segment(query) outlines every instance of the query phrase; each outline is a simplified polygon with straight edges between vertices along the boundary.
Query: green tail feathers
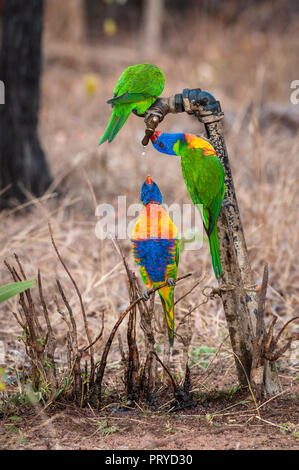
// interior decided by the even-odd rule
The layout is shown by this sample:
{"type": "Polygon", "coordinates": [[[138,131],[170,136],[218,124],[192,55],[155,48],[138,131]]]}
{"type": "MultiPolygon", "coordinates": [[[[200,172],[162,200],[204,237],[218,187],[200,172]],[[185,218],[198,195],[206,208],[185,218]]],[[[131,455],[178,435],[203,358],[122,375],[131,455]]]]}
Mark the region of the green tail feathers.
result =
{"type": "Polygon", "coordinates": [[[172,287],[168,287],[168,286],[159,290],[159,294],[161,299],[167,326],[168,332],[169,342],[171,347],[173,346],[174,340],[175,321],[174,318],[174,288],[172,287]]]}
{"type": "Polygon", "coordinates": [[[212,262],[214,272],[217,279],[222,276],[222,272],[220,259],[219,248],[219,241],[218,236],[217,225],[216,223],[209,237],[209,243],[212,262]]]}
{"type": "Polygon", "coordinates": [[[128,118],[131,111],[128,112],[119,116],[118,116],[113,112],[110,119],[108,124],[99,142],[99,145],[103,144],[107,139],[109,143],[112,142],[112,141],[123,126],[128,118]]]}

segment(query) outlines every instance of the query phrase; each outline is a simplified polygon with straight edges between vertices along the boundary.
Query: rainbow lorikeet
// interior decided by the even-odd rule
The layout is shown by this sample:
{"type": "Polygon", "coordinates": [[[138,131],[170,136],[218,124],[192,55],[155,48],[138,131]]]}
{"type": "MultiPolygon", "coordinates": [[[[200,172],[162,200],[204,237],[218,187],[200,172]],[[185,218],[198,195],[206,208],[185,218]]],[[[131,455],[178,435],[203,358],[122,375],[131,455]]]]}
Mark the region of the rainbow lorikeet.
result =
{"type": "Polygon", "coordinates": [[[225,174],[222,166],[216,155],[215,150],[207,139],[192,134],[182,133],[161,133],[156,130],[151,139],[154,147],[160,152],[171,155],[176,155],[181,156],[181,164],[184,180],[192,200],[195,205],[200,205],[205,230],[208,236],[213,267],[216,278],[220,278],[222,274],[219,251],[219,243],[217,227],[217,222],[225,192],[225,185],[224,180],[225,174]]]}
{"type": "Polygon", "coordinates": [[[163,287],[158,291],[161,299],[167,326],[170,345],[173,346],[175,325],[174,314],[174,288],[179,260],[179,241],[177,235],[177,229],[162,206],[162,195],[156,183],[148,176],[142,186],[141,195],[141,200],[144,207],[136,223],[131,237],[132,243],[132,251],[135,262],[140,266],[140,272],[142,279],[146,286],[144,293],[144,298],[148,301],[148,288],[157,287],[163,283],[167,282],[167,286],[163,287]]]}
{"type": "Polygon", "coordinates": [[[163,90],[165,81],[165,77],[162,71],[154,65],[147,63],[130,66],[121,74],[114,89],[113,96],[108,102],[113,108],[112,114],[108,124],[99,142],[99,146],[108,139],[109,144],[113,140],[128,118],[133,109],[139,114],[142,114],[152,105],[163,90]]]}

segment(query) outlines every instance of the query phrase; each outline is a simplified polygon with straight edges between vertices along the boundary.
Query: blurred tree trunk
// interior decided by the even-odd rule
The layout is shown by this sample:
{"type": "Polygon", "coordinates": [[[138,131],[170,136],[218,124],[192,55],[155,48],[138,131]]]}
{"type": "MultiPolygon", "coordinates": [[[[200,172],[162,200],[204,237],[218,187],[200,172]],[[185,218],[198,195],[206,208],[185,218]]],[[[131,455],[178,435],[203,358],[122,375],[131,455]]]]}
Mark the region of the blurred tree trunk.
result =
{"type": "MultiPolygon", "coordinates": [[[[96,0],[84,0],[84,12],[86,24],[86,32],[88,40],[96,39],[102,29],[101,14],[103,8],[103,3],[96,0]]],[[[111,5],[108,3],[107,7],[111,5]]]]}
{"type": "Polygon", "coordinates": [[[25,187],[36,196],[41,196],[48,187],[51,180],[45,156],[40,144],[37,132],[39,104],[39,87],[41,68],[41,45],[43,10],[43,0],[6,0],[4,6],[2,44],[0,55],[0,79],[5,83],[5,104],[0,106],[0,191],[10,185],[8,190],[1,195],[0,207],[7,206],[9,199],[14,198],[22,202],[27,198],[21,188],[25,187]]]}
{"type": "Polygon", "coordinates": [[[143,52],[146,56],[146,60],[155,58],[155,57],[159,52],[161,48],[162,38],[162,33],[164,13],[165,3],[164,5],[164,0],[144,0],[143,27],[141,34],[141,39],[143,46],[143,52]]]}

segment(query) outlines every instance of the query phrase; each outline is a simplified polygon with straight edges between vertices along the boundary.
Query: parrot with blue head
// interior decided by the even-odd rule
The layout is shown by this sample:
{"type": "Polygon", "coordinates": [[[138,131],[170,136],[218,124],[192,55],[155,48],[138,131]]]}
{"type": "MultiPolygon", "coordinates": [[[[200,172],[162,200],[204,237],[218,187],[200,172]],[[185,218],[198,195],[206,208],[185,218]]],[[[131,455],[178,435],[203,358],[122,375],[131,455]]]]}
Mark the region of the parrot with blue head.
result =
{"type": "Polygon", "coordinates": [[[158,290],[166,321],[170,346],[172,346],[174,341],[175,320],[174,317],[174,289],[179,260],[179,242],[176,227],[162,206],[162,195],[157,184],[148,176],[143,183],[141,191],[141,201],[144,207],[134,227],[131,238],[132,244],[132,251],[134,260],[140,268],[141,277],[146,287],[143,298],[148,299],[148,290],[154,287],[158,287],[167,281],[167,285],[158,290]]]}
{"type": "Polygon", "coordinates": [[[217,157],[215,149],[207,139],[192,134],[184,133],[162,133],[156,130],[151,139],[153,145],[155,149],[164,154],[181,156],[181,166],[184,180],[193,203],[200,208],[203,220],[204,227],[208,237],[213,268],[215,275],[217,279],[222,276],[219,248],[219,243],[217,227],[217,222],[225,192],[225,185],[224,181],[225,175],[223,168],[217,157]]]}

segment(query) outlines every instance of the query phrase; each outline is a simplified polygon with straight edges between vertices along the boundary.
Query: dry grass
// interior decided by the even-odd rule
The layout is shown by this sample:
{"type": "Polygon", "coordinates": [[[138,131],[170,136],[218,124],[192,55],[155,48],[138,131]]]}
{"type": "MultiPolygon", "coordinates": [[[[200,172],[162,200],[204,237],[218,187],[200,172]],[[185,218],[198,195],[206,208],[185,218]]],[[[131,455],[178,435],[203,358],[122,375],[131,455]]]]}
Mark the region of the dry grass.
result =
{"type": "MultiPolygon", "coordinates": [[[[108,120],[110,109],[106,102],[121,71],[130,64],[145,60],[133,38],[123,40],[123,46],[56,43],[46,31],[40,134],[54,177],[53,187],[39,204],[33,201],[31,211],[5,212],[1,213],[0,260],[10,259],[15,251],[23,261],[28,277],[36,277],[39,267],[43,277],[45,297],[48,301],[53,325],[60,342],[59,355],[65,340],[65,328],[52,300],[57,274],[63,282],[79,326],[79,347],[87,343],[77,298],[56,257],[50,241],[46,219],[51,219],[55,239],[62,255],[81,290],[86,309],[91,336],[95,337],[101,327],[101,312],[105,312],[105,339],[115,321],[128,304],[125,273],[121,260],[110,240],[100,241],[95,236],[96,217],[88,180],[92,183],[98,203],[116,204],[118,195],[126,195],[128,204],[138,202],[141,184],[148,173],[158,182],[167,204],[189,202],[189,197],[181,176],[180,159],[164,157],[149,146],[144,159],[140,142],[144,131],[143,121],[132,116],[113,144],[97,147],[98,140],[108,120]],[[83,76],[92,72],[98,76],[98,90],[94,97],[87,96],[83,76]],[[60,199],[55,192],[58,187],[61,193],[60,199]]],[[[199,87],[209,90],[221,100],[223,110],[234,111],[234,117],[226,131],[227,142],[249,253],[258,284],[261,279],[263,265],[267,261],[270,268],[270,283],[267,312],[279,315],[279,326],[299,311],[299,273],[297,263],[299,231],[296,203],[298,195],[298,135],[280,129],[279,122],[263,127],[256,117],[262,104],[273,101],[289,103],[290,82],[297,78],[294,58],[298,36],[292,35],[297,25],[295,21],[286,32],[278,37],[274,29],[264,33],[253,29],[247,35],[246,24],[241,22],[227,30],[220,22],[213,24],[198,19],[197,28],[191,23],[189,29],[175,35],[173,25],[169,25],[170,40],[155,62],[164,70],[166,77],[165,95],[181,92],[184,87],[199,87]],[[246,118],[246,111],[253,103],[255,111],[246,118]],[[213,26],[213,38],[205,39],[213,26]]],[[[194,311],[191,349],[198,345],[217,348],[227,334],[225,320],[220,300],[213,300],[194,311]]],[[[176,316],[179,320],[187,313],[189,306],[194,306],[205,299],[200,290],[206,285],[215,285],[207,244],[197,252],[184,251],[180,261],[180,273],[193,271],[195,280],[205,277],[198,289],[178,305],[176,316]]],[[[1,306],[0,340],[5,343],[5,351],[14,351],[6,361],[9,368],[22,361],[16,354],[15,336],[20,332],[10,312],[17,307],[17,300],[13,299],[1,306]]],[[[169,117],[160,127],[164,130],[204,131],[193,118],[183,115],[169,117]]],[[[291,376],[299,375],[298,350],[290,353],[281,361],[291,376]]],[[[231,383],[235,381],[233,359],[229,352],[221,352],[216,362],[229,356],[231,383]]],[[[176,288],[177,299],[193,283],[192,279],[176,288]]],[[[115,341],[110,360],[120,363],[119,349],[115,341]]],[[[130,253],[130,243],[127,239],[122,245],[132,268],[133,262],[130,253]]],[[[178,354],[174,356],[177,370],[181,361],[181,346],[177,344],[178,354]]],[[[10,279],[4,267],[1,271],[1,284],[10,279]]],[[[95,347],[97,358],[103,347],[103,340],[95,347]]],[[[120,371],[116,369],[115,376],[120,384],[120,371]]],[[[298,327],[298,323],[290,326],[293,330],[298,327]]]]}

